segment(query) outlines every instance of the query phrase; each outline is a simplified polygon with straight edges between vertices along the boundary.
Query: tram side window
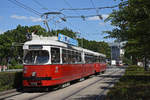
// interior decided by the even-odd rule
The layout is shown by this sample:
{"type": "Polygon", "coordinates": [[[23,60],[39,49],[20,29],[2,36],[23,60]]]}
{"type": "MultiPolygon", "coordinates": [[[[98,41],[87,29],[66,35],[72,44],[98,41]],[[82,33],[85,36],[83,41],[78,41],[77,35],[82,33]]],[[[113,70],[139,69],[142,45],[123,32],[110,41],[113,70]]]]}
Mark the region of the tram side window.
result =
{"type": "Polygon", "coordinates": [[[85,57],[85,61],[86,63],[90,63],[90,58],[88,54],[86,54],[85,57]]]}
{"type": "Polygon", "coordinates": [[[98,56],[95,56],[94,58],[94,62],[99,62],[98,56]]]}
{"type": "Polygon", "coordinates": [[[88,63],[88,57],[86,53],[85,56],[85,63],[88,63]]]}
{"type": "Polygon", "coordinates": [[[81,57],[81,53],[80,53],[76,51],[63,49],[62,52],[62,60],[65,65],[65,63],[70,64],[76,64],[82,61],[81,57]]]}
{"type": "Polygon", "coordinates": [[[78,53],[76,53],[76,58],[77,60],[75,61],[80,62],[82,61],[81,57],[81,53],[76,52],[78,53]]]}
{"type": "Polygon", "coordinates": [[[68,54],[67,50],[63,49],[62,50],[62,62],[64,63],[68,63],[68,54]]]}
{"type": "Polygon", "coordinates": [[[103,62],[104,64],[105,60],[103,57],[103,62]]]}
{"type": "Polygon", "coordinates": [[[96,62],[99,62],[99,57],[97,56],[96,58],[96,62]]]}
{"type": "Polygon", "coordinates": [[[73,63],[72,55],[72,51],[64,49],[62,51],[62,60],[64,64],[68,64],[73,63]]]}
{"type": "Polygon", "coordinates": [[[106,62],[104,57],[101,57],[101,62],[104,63],[106,62]]]}
{"type": "Polygon", "coordinates": [[[97,56],[94,56],[93,58],[93,62],[99,62],[97,60],[97,56]]]}
{"type": "Polygon", "coordinates": [[[90,59],[91,63],[95,62],[95,58],[92,54],[90,59]]]}
{"type": "Polygon", "coordinates": [[[74,51],[72,51],[72,63],[77,63],[76,56],[76,52],[74,51]]]}
{"type": "Polygon", "coordinates": [[[60,48],[51,48],[51,60],[52,64],[55,64],[60,63],[60,48]]]}
{"type": "Polygon", "coordinates": [[[91,57],[91,61],[90,59],[91,63],[94,63],[96,60],[94,56],[92,54],[91,57]]]}
{"type": "Polygon", "coordinates": [[[68,50],[68,64],[72,64],[73,63],[72,52],[73,51],[68,50]]]}
{"type": "Polygon", "coordinates": [[[101,64],[102,62],[102,57],[99,57],[99,60],[101,64]]]}
{"type": "Polygon", "coordinates": [[[92,56],[92,61],[93,63],[96,62],[96,57],[94,56],[92,56]]]}
{"type": "Polygon", "coordinates": [[[88,54],[85,54],[85,62],[88,63],[92,63],[93,62],[92,59],[93,61],[93,56],[88,54]]]}
{"type": "Polygon", "coordinates": [[[69,52],[71,53],[70,56],[70,63],[75,64],[73,63],[77,63],[77,61],[76,52],[74,51],[69,52]]]}
{"type": "Polygon", "coordinates": [[[81,52],[80,54],[79,52],[79,56],[77,57],[79,57],[79,61],[77,62],[82,62],[81,52]]]}
{"type": "Polygon", "coordinates": [[[99,59],[98,57],[100,64],[101,62],[101,57],[99,55],[99,59]]]}

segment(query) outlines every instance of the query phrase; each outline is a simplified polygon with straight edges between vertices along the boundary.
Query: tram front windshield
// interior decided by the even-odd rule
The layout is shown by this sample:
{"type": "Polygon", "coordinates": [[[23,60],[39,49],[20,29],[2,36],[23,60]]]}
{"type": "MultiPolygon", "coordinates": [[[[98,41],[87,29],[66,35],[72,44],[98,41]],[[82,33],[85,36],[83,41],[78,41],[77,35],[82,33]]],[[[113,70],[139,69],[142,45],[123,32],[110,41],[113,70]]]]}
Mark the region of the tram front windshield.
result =
{"type": "Polygon", "coordinates": [[[42,64],[47,63],[49,59],[49,55],[48,51],[44,50],[31,50],[33,51],[28,51],[24,58],[24,63],[27,64],[42,64]]]}

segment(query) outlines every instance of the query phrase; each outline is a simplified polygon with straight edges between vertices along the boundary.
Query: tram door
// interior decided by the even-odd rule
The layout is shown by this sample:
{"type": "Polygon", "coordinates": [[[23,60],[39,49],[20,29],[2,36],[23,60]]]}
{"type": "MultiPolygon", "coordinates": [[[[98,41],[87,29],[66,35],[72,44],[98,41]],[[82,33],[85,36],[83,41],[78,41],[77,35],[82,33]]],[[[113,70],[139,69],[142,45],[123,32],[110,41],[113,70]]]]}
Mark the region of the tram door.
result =
{"type": "Polygon", "coordinates": [[[52,73],[51,74],[56,78],[60,77],[61,73],[61,68],[60,61],[61,63],[60,54],[60,48],[52,47],[51,48],[51,71],[52,73]]]}
{"type": "Polygon", "coordinates": [[[85,76],[87,71],[86,60],[86,55],[83,51],[82,56],[82,76],[85,76]]]}

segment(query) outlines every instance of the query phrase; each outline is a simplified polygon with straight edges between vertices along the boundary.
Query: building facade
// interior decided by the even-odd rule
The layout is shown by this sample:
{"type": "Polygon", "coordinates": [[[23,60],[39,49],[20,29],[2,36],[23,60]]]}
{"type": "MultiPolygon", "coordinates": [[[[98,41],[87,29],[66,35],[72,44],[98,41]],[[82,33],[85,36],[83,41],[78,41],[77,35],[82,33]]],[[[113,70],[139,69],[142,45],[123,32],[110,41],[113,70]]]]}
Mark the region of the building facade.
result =
{"type": "Polygon", "coordinates": [[[122,45],[121,47],[120,43],[112,43],[111,45],[110,43],[111,51],[111,65],[122,65],[122,59],[124,55],[124,49],[122,49],[122,45]]]}

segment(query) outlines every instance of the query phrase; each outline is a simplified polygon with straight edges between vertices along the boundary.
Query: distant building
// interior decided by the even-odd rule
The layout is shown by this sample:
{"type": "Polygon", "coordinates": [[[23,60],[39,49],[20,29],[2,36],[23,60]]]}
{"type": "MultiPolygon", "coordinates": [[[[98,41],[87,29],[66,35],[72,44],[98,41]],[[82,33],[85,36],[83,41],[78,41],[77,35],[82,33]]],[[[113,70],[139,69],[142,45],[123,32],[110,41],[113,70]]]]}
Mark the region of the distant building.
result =
{"type": "Polygon", "coordinates": [[[118,60],[120,56],[120,50],[119,46],[115,45],[111,46],[111,60],[118,60]]]}
{"type": "Polygon", "coordinates": [[[122,45],[118,43],[112,43],[110,44],[111,50],[111,65],[121,65],[122,63],[122,59],[124,55],[124,49],[122,49],[122,45]]]}

